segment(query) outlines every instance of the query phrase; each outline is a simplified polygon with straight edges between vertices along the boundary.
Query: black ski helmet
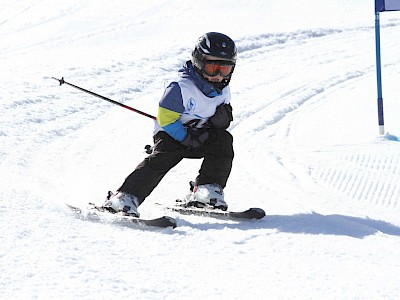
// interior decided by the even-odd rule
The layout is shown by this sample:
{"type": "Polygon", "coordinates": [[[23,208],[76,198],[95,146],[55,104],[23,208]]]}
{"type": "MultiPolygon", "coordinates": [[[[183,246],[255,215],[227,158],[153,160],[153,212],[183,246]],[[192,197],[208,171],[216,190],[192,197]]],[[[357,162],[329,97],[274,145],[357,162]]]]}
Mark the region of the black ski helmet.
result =
{"type": "MultiPolygon", "coordinates": [[[[225,61],[235,67],[237,55],[237,50],[236,46],[234,42],[231,38],[224,34],[215,32],[210,32],[206,33],[199,38],[192,53],[192,62],[195,69],[197,73],[202,74],[202,71],[206,55],[212,56],[217,58],[221,58],[221,61],[225,61]]],[[[230,80],[230,76],[224,79],[221,83],[217,83],[213,82],[212,84],[221,89],[228,85],[230,80]]]]}

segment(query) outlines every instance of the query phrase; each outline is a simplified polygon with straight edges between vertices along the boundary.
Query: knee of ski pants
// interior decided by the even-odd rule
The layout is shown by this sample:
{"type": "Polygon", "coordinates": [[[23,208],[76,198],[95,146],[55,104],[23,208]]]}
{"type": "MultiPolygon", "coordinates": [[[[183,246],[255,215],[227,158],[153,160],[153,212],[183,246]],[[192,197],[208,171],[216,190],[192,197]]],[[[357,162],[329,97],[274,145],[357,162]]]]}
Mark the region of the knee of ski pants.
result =
{"type": "Polygon", "coordinates": [[[226,156],[231,157],[233,160],[234,155],[233,144],[233,136],[227,131],[223,129],[210,129],[209,132],[210,137],[208,143],[208,147],[218,149],[218,152],[222,153],[226,156]]]}

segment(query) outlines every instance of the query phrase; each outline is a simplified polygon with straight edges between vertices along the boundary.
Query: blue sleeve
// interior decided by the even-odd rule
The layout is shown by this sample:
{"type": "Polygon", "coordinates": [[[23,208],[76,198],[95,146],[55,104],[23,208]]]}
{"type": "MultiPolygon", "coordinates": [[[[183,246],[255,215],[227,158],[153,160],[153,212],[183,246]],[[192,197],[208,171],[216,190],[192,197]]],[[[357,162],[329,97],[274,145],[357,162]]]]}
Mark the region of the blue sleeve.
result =
{"type": "Polygon", "coordinates": [[[185,138],[187,134],[186,130],[183,125],[180,121],[177,121],[173,123],[166,126],[162,127],[164,130],[166,132],[172,137],[176,140],[180,142],[185,138]]]}

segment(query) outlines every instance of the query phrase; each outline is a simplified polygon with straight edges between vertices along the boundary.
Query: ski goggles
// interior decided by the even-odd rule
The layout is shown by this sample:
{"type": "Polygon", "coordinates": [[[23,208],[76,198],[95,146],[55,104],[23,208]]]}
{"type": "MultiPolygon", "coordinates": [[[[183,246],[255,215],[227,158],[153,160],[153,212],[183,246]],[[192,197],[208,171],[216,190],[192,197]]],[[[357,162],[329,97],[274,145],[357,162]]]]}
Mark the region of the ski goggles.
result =
{"type": "Polygon", "coordinates": [[[213,77],[219,75],[225,78],[230,77],[233,72],[235,65],[233,62],[216,60],[217,61],[211,60],[207,61],[204,61],[203,67],[202,70],[206,75],[213,77]]]}

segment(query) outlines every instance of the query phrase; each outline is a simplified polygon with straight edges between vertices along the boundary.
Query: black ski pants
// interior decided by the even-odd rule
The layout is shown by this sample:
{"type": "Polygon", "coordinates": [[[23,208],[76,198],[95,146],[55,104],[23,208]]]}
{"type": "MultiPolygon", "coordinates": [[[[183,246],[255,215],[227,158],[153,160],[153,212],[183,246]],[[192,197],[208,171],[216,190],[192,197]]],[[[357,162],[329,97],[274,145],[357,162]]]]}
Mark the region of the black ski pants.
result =
{"type": "Polygon", "coordinates": [[[204,158],[196,180],[197,185],[213,183],[219,184],[224,189],[231,171],[234,154],[233,147],[233,137],[229,132],[223,129],[209,129],[209,138],[202,147],[194,149],[188,149],[170,136],[166,132],[160,131],[154,137],[154,146],[152,154],[145,158],[127,178],[118,190],[119,191],[135,195],[141,204],[150,194],[170,169],[177,165],[183,158],[193,158],[197,159],[204,158]]]}

